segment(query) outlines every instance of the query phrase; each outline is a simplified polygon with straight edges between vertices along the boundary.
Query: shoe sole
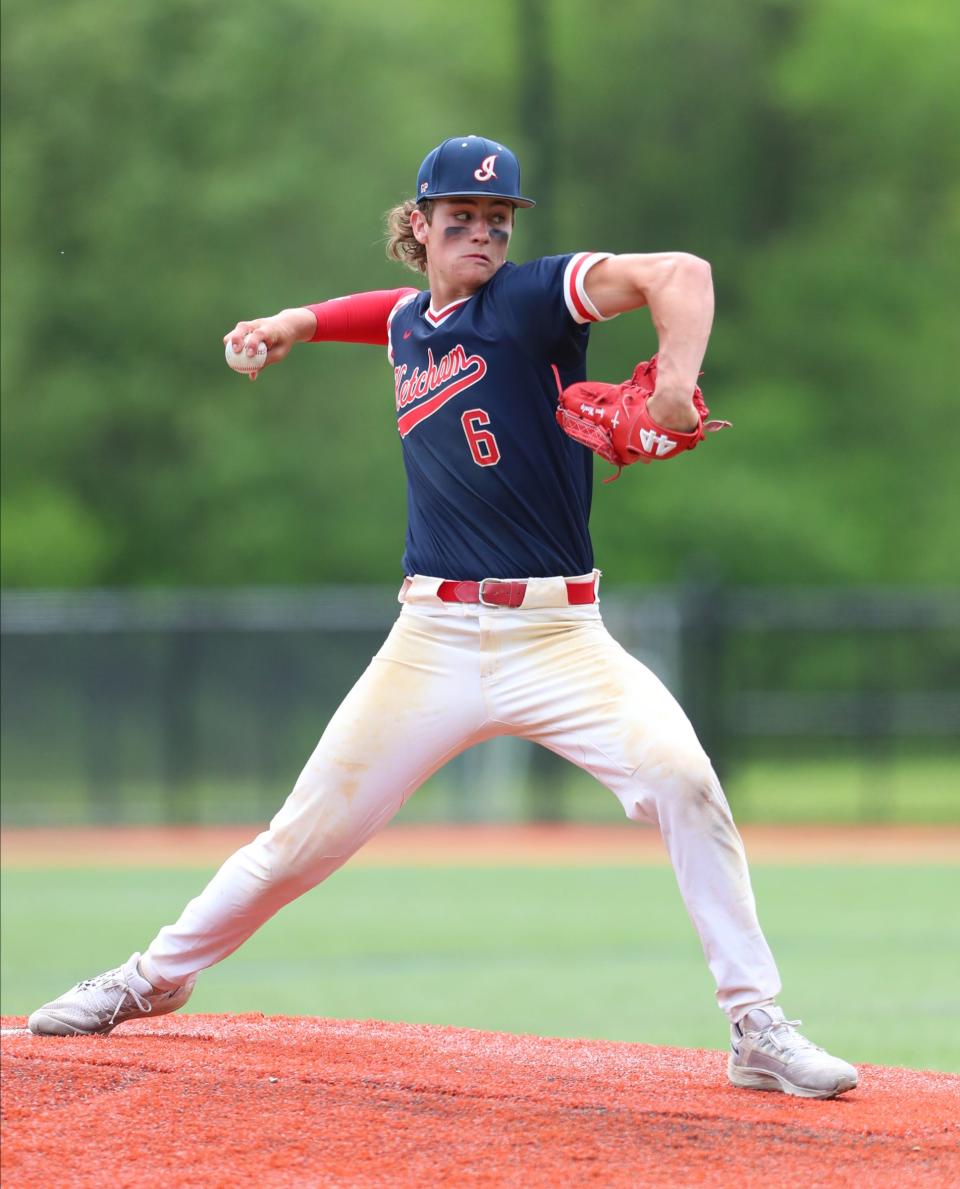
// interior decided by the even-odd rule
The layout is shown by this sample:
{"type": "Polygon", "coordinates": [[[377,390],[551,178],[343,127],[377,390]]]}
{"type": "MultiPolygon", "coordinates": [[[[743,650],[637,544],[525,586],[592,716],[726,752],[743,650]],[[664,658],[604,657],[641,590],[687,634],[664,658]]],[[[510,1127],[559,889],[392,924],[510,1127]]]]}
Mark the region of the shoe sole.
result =
{"type": "Polygon", "coordinates": [[[739,1088],[782,1092],[789,1095],[807,1098],[822,1099],[830,1099],[857,1087],[857,1079],[840,1078],[834,1088],[817,1089],[800,1086],[790,1082],[785,1078],[770,1071],[753,1069],[735,1065],[732,1055],[728,1062],[728,1076],[731,1083],[739,1088]]]}
{"type": "Polygon", "coordinates": [[[39,1013],[36,1013],[29,1018],[28,1027],[31,1033],[38,1036],[56,1036],[60,1037],[106,1035],[112,1031],[115,1024],[90,1030],[79,1028],[55,1017],[39,1013]]]}

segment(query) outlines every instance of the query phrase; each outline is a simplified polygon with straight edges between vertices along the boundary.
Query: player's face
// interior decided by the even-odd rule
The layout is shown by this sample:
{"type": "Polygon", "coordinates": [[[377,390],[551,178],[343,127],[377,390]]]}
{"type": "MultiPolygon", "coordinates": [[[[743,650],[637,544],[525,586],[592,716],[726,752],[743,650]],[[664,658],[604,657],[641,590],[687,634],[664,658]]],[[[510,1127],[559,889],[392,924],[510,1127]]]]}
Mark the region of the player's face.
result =
{"type": "Polygon", "coordinates": [[[484,197],[436,199],[430,224],[424,218],[420,224],[427,255],[429,273],[451,286],[472,292],[487,282],[505,261],[513,228],[513,205],[507,201],[484,197]]]}

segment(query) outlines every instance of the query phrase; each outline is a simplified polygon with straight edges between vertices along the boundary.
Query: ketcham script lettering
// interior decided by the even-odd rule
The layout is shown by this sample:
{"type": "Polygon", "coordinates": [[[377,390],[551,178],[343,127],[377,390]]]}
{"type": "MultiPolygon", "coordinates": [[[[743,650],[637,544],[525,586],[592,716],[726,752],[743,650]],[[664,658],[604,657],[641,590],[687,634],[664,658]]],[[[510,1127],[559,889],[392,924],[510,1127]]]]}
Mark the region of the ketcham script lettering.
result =
{"type": "Polygon", "coordinates": [[[487,370],[486,361],[479,355],[467,355],[462,344],[457,344],[436,362],[429,348],[427,364],[424,368],[416,367],[408,377],[406,364],[395,367],[396,408],[401,414],[398,420],[398,427],[401,437],[405,437],[415,426],[438,410],[452,398],[482,379],[487,370]],[[415,402],[421,402],[406,412],[401,412],[415,402]]]}

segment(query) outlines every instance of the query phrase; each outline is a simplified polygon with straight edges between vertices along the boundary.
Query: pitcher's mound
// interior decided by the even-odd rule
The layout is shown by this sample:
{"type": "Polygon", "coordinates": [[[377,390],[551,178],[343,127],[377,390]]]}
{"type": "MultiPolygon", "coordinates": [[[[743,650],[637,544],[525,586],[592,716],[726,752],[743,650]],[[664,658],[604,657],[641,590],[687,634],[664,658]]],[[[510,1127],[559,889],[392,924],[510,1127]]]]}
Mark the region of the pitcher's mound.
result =
{"type": "Polygon", "coordinates": [[[735,1089],[726,1082],[724,1053],[632,1044],[506,1035],[461,1029],[305,1018],[179,1015],[125,1025],[106,1038],[36,1038],[22,1031],[23,1019],[3,1019],[4,1186],[296,1186],[513,1186],[570,1189],[576,1186],[680,1186],[943,1185],[960,1183],[960,1075],[862,1066],[860,1088],[829,1102],[735,1089]]]}

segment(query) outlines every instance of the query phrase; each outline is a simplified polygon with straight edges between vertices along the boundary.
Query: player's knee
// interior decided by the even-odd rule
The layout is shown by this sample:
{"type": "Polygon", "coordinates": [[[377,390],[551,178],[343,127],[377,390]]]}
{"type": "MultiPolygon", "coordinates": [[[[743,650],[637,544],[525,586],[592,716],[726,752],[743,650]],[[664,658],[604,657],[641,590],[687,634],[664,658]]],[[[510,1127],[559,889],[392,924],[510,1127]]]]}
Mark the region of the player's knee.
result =
{"type": "Polygon", "coordinates": [[[718,779],[706,754],[700,748],[696,751],[688,751],[650,769],[636,773],[636,782],[628,797],[621,799],[627,817],[634,821],[660,823],[667,816],[674,820],[681,819],[693,823],[706,824],[715,818],[729,816],[729,809],[718,779]]]}
{"type": "Polygon", "coordinates": [[[298,880],[305,888],[320,881],[345,862],[371,837],[388,822],[399,807],[399,800],[385,799],[378,805],[363,805],[340,791],[328,790],[325,795],[317,797],[300,797],[295,793],[274,818],[266,835],[266,849],[273,879],[298,880]]]}
{"type": "Polygon", "coordinates": [[[671,789],[669,799],[664,808],[675,822],[697,830],[713,830],[726,827],[731,821],[731,813],[720,783],[708,760],[704,756],[705,766],[692,771],[677,780],[671,789]]]}
{"type": "Polygon", "coordinates": [[[334,827],[326,830],[304,831],[285,826],[269,831],[266,850],[271,882],[289,882],[309,887],[324,877],[328,870],[337,867],[350,856],[355,848],[351,835],[342,827],[334,827]]]}
{"type": "Polygon", "coordinates": [[[272,820],[264,837],[264,852],[270,868],[272,880],[299,880],[309,883],[317,871],[323,872],[342,863],[356,850],[363,836],[368,816],[359,812],[354,798],[337,786],[321,781],[307,781],[301,778],[293,792],[272,820]]]}

